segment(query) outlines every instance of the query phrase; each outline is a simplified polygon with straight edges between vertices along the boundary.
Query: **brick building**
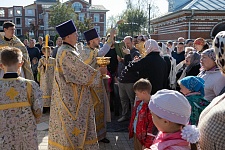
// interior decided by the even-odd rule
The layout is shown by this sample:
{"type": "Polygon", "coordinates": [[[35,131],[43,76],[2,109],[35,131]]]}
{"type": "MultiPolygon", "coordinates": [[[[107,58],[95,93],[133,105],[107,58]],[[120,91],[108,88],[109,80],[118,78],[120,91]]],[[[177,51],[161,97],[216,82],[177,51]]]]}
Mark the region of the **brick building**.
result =
{"type": "Polygon", "coordinates": [[[71,0],[66,2],[67,3],[71,3],[74,10],[77,14],[80,21],[84,21],[84,18],[91,18],[93,24],[100,36],[105,36],[106,34],[106,13],[108,10],[102,5],[92,5],[92,1],[90,0],[88,2],[84,0],[71,0]]]}
{"type": "MultiPolygon", "coordinates": [[[[25,35],[32,37],[35,33],[36,37],[38,36],[44,36],[45,34],[49,34],[53,36],[54,36],[55,32],[54,27],[50,28],[48,23],[49,15],[49,9],[50,7],[58,2],[58,0],[35,0],[34,3],[27,6],[0,7],[0,32],[4,31],[3,30],[2,24],[6,21],[11,21],[15,23],[16,25],[16,34],[18,37],[22,37],[25,35]]],[[[84,0],[70,0],[64,3],[71,3],[74,10],[78,15],[80,21],[84,21],[84,17],[91,18],[93,22],[92,22],[94,26],[97,30],[99,32],[100,36],[104,36],[106,33],[106,12],[108,11],[104,6],[100,5],[92,5],[91,0],[88,2],[84,0]]]]}
{"type": "Polygon", "coordinates": [[[182,36],[186,39],[195,39],[199,37],[202,37],[208,40],[213,38],[220,31],[225,30],[225,1],[211,0],[169,0],[169,13],[163,16],[156,18],[152,19],[151,22],[153,34],[151,34],[151,37],[157,40],[164,41],[168,40],[172,40],[176,41],[178,37],[182,36]]]}

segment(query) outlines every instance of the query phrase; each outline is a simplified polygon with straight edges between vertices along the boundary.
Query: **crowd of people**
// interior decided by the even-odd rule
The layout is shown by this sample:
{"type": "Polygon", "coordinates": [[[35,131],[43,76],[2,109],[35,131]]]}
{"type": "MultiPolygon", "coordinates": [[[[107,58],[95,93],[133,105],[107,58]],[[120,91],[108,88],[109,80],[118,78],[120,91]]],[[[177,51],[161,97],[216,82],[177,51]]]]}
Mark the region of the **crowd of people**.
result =
{"type": "MultiPolygon", "coordinates": [[[[106,130],[107,122],[111,122],[111,111],[117,116],[121,115],[117,122],[130,121],[128,128],[129,132],[129,138],[134,138],[134,150],[172,150],[176,149],[183,150],[193,149],[210,150],[223,150],[225,146],[225,128],[224,124],[225,102],[225,55],[224,51],[225,31],[219,32],[211,44],[201,37],[191,40],[180,37],[175,41],[160,42],[143,35],[133,36],[126,36],[123,40],[122,55],[118,54],[118,43],[115,34],[116,28],[112,28],[109,34],[100,40],[98,33],[94,28],[84,32],[86,43],[78,42],[77,28],[71,19],[55,27],[59,35],[55,48],[53,42],[40,36],[37,43],[35,39],[25,39],[23,43],[15,36],[15,24],[11,22],[3,23],[4,34],[0,34],[0,123],[0,149],[20,149],[33,150],[38,149],[36,126],[44,112],[50,111],[48,139],[48,150],[69,149],[99,149],[99,142],[109,143],[106,130]],[[106,67],[97,65],[97,57],[105,57],[110,57],[110,64],[106,67]]],[[[122,23],[118,20],[117,24],[122,23]]]]}

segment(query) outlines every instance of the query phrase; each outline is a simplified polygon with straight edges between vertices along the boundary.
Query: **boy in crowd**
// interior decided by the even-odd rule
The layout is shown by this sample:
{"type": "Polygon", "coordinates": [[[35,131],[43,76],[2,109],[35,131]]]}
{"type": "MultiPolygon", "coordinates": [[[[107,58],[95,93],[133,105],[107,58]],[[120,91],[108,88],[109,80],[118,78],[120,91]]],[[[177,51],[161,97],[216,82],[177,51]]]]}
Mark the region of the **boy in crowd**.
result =
{"type": "Polygon", "coordinates": [[[50,56],[51,52],[51,48],[49,47],[42,47],[42,51],[44,55],[43,56],[39,61],[38,66],[38,73],[40,77],[39,76],[38,82],[40,83],[40,87],[43,93],[43,102],[44,106],[43,113],[45,113],[49,108],[51,104],[51,97],[53,85],[53,79],[55,79],[51,76],[54,75],[54,70],[56,62],[55,63],[55,58],[51,57],[50,56]]]}
{"type": "Polygon", "coordinates": [[[129,138],[135,137],[134,138],[134,148],[135,150],[139,150],[150,147],[152,145],[154,138],[155,137],[151,135],[153,130],[153,123],[151,114],[149,109],[148,108],[148,104],[150,100],[151,96],[150,94],[152,89],[152,86],[150,82],[146,79],[144,79],[142,78],[135,83],[133,87],[136,94],[137,100],[133,109],[129,127],[129,138]]]}

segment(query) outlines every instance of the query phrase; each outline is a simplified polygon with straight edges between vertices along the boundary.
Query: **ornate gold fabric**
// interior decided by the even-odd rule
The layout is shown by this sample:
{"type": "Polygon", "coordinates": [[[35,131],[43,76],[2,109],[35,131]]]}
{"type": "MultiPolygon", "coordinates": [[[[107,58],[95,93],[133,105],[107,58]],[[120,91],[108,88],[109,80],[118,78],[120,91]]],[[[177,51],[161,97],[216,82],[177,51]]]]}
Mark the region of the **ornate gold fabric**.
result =
{"type": "Polygon", "coordinates": [[[94,110],[94,106],[91,94],[90,87],[96,87],[100,86],[100,78],[101,74],[96,70],[83,62],[76,51],[76,49],[66,44],[64,44],[59,48],[56,60],[56,67],[54,77],[52,96],[50,117],[49,126],[49,133],[48,150],[58,150],[65,149],[72,150],[85,149],[83,150],[90,149],[96,150],[100,148],[99,147],[97,139],[97,135],[95,125],[94,110]]]}

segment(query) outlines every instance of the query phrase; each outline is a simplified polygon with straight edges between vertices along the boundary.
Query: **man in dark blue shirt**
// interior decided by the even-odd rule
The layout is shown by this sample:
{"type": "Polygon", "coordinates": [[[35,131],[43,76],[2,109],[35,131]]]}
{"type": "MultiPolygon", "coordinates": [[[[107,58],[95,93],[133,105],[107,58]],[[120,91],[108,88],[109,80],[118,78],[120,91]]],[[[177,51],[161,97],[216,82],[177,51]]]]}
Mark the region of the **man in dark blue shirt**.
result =
{"type": "Polygon", "coordinates": [[[175,50],[173,51],[172,52],[172,57],[176,60],[176,64],[178,64],[185,59],[184,42],[183,44],[183,42],[179,42],[177,46],[176,52],[175,50]]]}
{"type": "Polygon", "coordinates": [[[41,54],[39,49],[36,47],[35,46],[35,39],[30,39],[29,43],[29,47],[27,48],[29,55],[31,63],[34,57],[38,58],[38,61],[41,57],[41,54]]]}

